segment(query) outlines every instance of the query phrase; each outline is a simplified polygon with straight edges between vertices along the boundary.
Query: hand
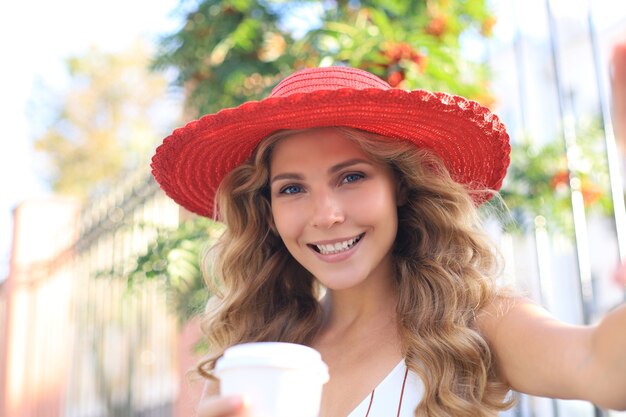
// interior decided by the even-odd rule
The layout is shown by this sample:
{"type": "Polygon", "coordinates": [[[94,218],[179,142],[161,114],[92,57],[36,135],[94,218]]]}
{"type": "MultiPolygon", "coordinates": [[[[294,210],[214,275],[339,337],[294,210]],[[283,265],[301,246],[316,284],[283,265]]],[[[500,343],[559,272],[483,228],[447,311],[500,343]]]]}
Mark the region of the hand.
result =
{"type": "Polygon", "coordinates": [[[245,409],[243,401],[240,397],[228,396],[230,397],[211,396],[204,399],[199,403],[198,408],[197,417],[244,417],[244,409],[245,409]]]}

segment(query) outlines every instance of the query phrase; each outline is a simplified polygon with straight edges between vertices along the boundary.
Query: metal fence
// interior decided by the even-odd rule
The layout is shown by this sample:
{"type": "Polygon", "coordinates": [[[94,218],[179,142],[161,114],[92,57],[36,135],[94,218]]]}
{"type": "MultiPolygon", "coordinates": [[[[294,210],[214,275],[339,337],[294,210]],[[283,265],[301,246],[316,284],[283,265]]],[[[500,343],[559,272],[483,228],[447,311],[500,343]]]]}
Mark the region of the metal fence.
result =
{"type": "Polygon", "coordinates": [[[179,218],[178,208],[161,193],[151,178],[132,178],[110,194],[88,206],[82,213],[72,266],[75,271],[74,292],[70,321],[74,323],[72,365],[68,382],[64,413],[67,417],[100,416],[155,416],[163,417],[172,415],[172,407],[178,388],[178,372],[176,368],[177,327],[175,319],[168,310],[164,292],[159,282],[151,282],[129,289],[126,280],[127,274],[133,267],[133,261],[145,251],[154,238],[156,226],[176,226],[179,218]]]}

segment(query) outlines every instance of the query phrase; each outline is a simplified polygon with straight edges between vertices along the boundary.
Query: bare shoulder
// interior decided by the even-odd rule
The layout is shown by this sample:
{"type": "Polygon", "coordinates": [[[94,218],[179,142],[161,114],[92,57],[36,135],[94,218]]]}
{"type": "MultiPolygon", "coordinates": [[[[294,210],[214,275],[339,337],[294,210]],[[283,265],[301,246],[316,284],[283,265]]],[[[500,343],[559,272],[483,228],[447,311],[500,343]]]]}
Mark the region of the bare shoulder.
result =
{"type": "Polygon", "coordinates": [[[501,295],[496,297],[481,309],[476,316],[477,325],[480,331],[487,340],[495,339],[500,326],[513,316],[519,315],[523,316],[527,314],[531,316],[540,312],[544,309],[531,300],[520,296],[510,295],[501,295]]]}

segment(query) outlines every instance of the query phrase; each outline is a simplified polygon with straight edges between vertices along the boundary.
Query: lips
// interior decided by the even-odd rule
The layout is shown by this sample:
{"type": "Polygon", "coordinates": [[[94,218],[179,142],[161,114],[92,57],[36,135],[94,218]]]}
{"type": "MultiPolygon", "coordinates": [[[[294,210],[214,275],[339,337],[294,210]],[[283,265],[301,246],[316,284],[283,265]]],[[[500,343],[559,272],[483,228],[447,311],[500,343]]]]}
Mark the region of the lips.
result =
{"type": "Polygon", "coordinates": [[[345,240],[329,243],[325,243],[309,244],[307,245],[317,252],[323,255],[328,255],[337,254],[348,250],[358,243],[362,238],[366,234],[364,233],[359,235],[345,240]]]}

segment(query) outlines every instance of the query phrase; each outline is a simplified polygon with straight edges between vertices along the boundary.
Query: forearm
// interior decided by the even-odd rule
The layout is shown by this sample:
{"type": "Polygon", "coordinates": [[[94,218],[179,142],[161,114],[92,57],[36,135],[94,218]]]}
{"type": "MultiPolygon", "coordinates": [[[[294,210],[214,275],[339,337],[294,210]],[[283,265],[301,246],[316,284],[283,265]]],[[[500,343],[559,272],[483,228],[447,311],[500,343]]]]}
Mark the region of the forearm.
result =
{"type": "Polygon", "coordinates": [[[599,406],[613,409],[626,410],[626,304],[608,313],[596,326],[592,335],[592,359],[594,375],[587,388],[593,391],[593,399],[599,406]]]}

